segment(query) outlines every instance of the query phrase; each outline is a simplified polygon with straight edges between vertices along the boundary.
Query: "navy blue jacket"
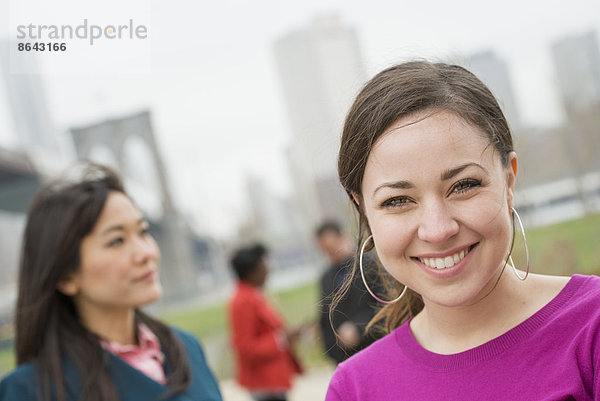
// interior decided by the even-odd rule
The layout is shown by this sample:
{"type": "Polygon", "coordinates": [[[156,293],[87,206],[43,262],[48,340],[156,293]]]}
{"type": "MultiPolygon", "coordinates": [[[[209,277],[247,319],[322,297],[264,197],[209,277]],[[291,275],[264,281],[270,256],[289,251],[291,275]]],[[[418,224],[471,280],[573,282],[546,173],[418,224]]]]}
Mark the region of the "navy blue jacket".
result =
{"type": "MultiPolygon", "coordinates": [[[[206,362],[205,356],[200,344],[192,335],[175,329],[176,334],[186,350],[192,376],[190,385],[186,392],[177,394],[162,400],[169,401],[222,401],[218,385],[206,362]]],[[[155,381],[116,356],[111,354],[108,369],[120,395],[120,401],[158,400],[168,391],[168,387],[155,381]]],[[[21,365],[0,381],[0,401],[38,401],[38,379],[37,364],[34,362],[21,365]]],[[[67,401],[77,401],[81,393],[81,386],[78,380],[79,376],[72,363],[66,361],[63,373],[67,384],[67,401]]]]}

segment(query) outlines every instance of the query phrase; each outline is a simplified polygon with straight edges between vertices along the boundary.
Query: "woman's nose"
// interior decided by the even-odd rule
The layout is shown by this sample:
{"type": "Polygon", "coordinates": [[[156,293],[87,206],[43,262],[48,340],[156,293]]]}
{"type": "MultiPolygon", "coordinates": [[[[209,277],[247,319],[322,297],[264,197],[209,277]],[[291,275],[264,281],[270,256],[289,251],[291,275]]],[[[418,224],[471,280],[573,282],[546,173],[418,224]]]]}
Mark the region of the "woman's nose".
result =
{"type": "Polygon", "coordinates": [[[150,259],[157,256],[158,252],[158,248],[155,242],[151,238],[146,237],[142,238],[136,238],[134,241],[133,257],[136,264],[144,264],[150,259]]]}
{"type": "Polygon", "coordinates": [[[437,244],[444,243],[458,233],[459,229],[459,225],[453,215],[452,215],[443,201],[434,201],[423,207],[418,228],[418,238],[424,241],[437,244]]]}

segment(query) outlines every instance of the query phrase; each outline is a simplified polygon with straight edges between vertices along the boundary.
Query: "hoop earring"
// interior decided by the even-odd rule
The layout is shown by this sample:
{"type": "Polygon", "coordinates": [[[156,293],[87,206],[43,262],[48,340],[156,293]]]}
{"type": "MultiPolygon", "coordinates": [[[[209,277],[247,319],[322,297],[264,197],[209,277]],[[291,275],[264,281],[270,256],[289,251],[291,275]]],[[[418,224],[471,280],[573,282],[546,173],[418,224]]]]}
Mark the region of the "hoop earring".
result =
{"type": "Polygon", "coordinates": [[[375,295],[369,287],[366,281],[364,273],[363,264],[363,260],[364,252],[367,242],[372,239],[373,235],[366,238],[361,247],[359,262],[360,270],[363,283],[365,287],[372,297],[378,301],[385,304],[392,304],[398,301],[403,297],[406,292],[408,287],[405,285],[403,290],[400,295],[396,298],[390,301],[386,301],[381,299],[375,295]]]}
{"type": "Polygon", "coordinates": [[[516,216],[518,222],[520,227],[524,242],[526,257],[527,267],[525,275],[521,276],[516,268],[511,254],[510,253],[508,257],[510,261],[510,265],[512,268],[513,272],[519,280],[524,281],[528,276],[530,268],[530,260],[527,242],[524,227],[519,215],[513,206],[511,209],[514,215],[512,220],[513,222],[513,242],[514,240],[514,216],[516,216]]]}

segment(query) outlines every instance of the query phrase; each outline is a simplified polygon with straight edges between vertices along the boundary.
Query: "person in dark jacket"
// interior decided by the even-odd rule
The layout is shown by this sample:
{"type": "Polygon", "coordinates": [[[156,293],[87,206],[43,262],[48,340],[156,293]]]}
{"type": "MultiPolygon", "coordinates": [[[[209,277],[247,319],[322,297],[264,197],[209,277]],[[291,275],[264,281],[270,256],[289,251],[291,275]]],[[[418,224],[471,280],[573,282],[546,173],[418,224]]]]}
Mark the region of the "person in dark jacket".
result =
{"type": "MultiPolygon", "coordinates": [[[[351,355],[367,346],[377,339],[377,334],[373,332],[365,332],[365,326],[371,320],[378,310],[379,305],[369,295],[360,279],[354,280],[350,285],[349,290],[330,314],[330,310],[333,294],[339,289],[347,275],[351,274],[354,262],[354,249],[349,240],[344,234],[339,224],[334,221],[324,221],[317,229],[315,234],[318,244],[330,263],[327,269],[322,275],[320,281],[320,315],[319,322],[324,349],[328,357],[337,364],[345,360],[351,355]]],[[[371,260],[366,266],[367,274],[372,273],[377,268],[371,260]]]]}
{"type": "Polygon", "coordinates": [[[54,182],[41,189],[32,202],[28,212],[19,271],[19,289],[15,316],[17,368],[0,381],[0,401],[128,401],[151,400],[189,401],[193,400],[222,401],[218,385],[209,368],[199,342],[191,335],[168,326],[139,309],[163,295],[158,273],[161,252],[149,232],[149,224],[126,193],[118,175],[108,168],[97,165],[88,165],[81,180],[74,182],[54,182]]]}

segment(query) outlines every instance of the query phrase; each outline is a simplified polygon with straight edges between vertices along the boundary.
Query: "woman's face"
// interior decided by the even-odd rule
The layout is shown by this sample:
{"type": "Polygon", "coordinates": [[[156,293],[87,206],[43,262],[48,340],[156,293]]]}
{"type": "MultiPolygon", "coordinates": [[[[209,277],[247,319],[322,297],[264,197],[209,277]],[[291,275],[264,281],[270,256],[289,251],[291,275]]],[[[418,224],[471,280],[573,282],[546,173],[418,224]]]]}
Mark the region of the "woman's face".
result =
{"type": "Polygon", "coordinates": [[[504,169],[499,155],[481,131],[450,112],[438,112],[399,120],[377,140],[368,158],[362,182],[362,202],[380,260],[391,275],[400,282],[422,295],[425,302],[451,307],[471,304],[482,298],[492,287],[504,263],[511,235],[510,209],[513,204],[513,192],[517,165],[515,153],[511,153],[509,167],[504,169]]]}
{"type": "Polygon", "coordinates": [[[109,193],[103,209],[91,233],[82,240],[80,247],[80,268],[59,286],[62,292],[72,297],[81,314],[89,310],[106,310],[129,309],[143,306],[156,300],[162,295],[162,288],[159,281],[158,272],[160,253],[156,243],[148,231],[148,222],[142,218],[141,214],[129,198],[123,193],[114,191],[109,193]]]}

